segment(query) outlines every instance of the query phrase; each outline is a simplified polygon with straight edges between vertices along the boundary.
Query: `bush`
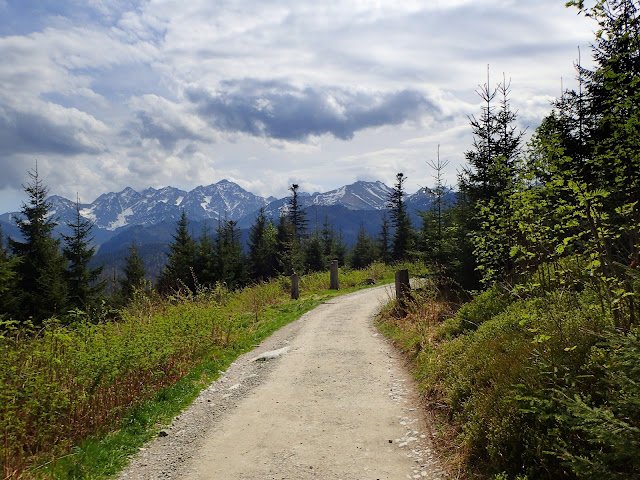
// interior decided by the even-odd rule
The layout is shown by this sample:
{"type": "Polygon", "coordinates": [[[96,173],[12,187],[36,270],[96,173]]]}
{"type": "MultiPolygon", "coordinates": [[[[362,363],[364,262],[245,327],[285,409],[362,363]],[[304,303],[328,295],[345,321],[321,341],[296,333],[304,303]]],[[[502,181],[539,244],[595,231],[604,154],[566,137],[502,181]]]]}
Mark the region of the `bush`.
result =
{"type": "Polygon", "coordinates": [[[552,366],[546,358],[539,361],[539,373],[543,381],[543,388],[522,388],[521,411],[526,412],[527,419],[539,432],[547,462],[558,464],[572,474],[567,477],[593,480],[605,478],[610,479],[638,478],[640,474],[640,361],[640,329],[636,328],[627,333],[615,330],[608,330],[597,345],[591,347],[586,364],[574,371],[564,365],[560,368],[552,366]]]}
{"type": "MultiPolygon", "coordinates": [[[[593,306],[593,299],[589,293],[573,294],[559,293],[540,298],[507,302],[493,290],[473,300],[456,319],[473,317],[477,330],[467,329],[452,337],[450,322],[445,322],[439,344],[422,357],[418,371],[421,384],[431,405],[437,407],[457,428],[457,444],[461,461],[471,468],[494,476],[502,472],[510,478],[525,474],[532,478],[583,478],[567,461],[568,444],[577,444],[577,437],[589,438],[584,431],[586,423],[570,424],[566,418],[579,418],[578,411],[581,407],[585,417],[593,419],[593,412],[583,407],[585,400],[575,401],[577,392],[593,392],[592,382],[601,375],[590,365],[598,335],[612,322],[611,316],[593,306]],[[559,385],[573,385],[576,389],[556,394],[559,385]],[[503,310],[492,318],[490,311],[503,310]]],[[[612,385],[597,387],[602,392],[610,392],[612,385]]],[[[635,446],[631,437],[624,441],[635,446]]],[[[630,464],[627,457],[625,469],[630,464]]],[[[572,462],[578,464],[575,455],[572,462]]]]}
{"type": "Polygon", "coordinates": [[[513,299],[508,292],[496,285],[491,288],[482,292],[469,302],[461,306],[455,317],[450,319],[445,322],[445,327],[442,333],[447,336],[456,336],[468,331],[476,330],[481,325],[502,312],[512,303],[513,299]]]}

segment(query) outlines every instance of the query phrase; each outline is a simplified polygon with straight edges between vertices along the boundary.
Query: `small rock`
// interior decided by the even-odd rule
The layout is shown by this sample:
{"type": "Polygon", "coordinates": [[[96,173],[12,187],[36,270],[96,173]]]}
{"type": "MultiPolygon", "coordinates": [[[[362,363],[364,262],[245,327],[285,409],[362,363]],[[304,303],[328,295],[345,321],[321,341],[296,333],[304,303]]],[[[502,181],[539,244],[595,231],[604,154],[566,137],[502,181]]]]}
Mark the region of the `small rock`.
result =
{"type": "Polygon", "coordinates": [[[158,437],[167,437],[169,434],[169,432],[165,429],[163,429],[158,432],[158,437]]]}

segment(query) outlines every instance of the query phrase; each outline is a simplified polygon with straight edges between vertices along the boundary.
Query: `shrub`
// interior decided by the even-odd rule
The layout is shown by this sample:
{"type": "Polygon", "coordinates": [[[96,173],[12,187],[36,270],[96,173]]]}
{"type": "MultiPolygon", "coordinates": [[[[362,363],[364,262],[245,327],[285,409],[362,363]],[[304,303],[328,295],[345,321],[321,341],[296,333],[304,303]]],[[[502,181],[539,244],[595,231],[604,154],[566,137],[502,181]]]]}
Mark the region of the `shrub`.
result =
{"type": "Polygon", "coordinates": [[[520,408],[539,433],[547,463],[555,463],[569,472],[568,478],[593,479],[618,479],[637,478],[640,474],[640,381],[640,329],[636,328],[627,333],[616,330],[606,330],[599,343],[591,348],[586,363],[579,368],[555,367],[545,358],[539,360],[539,372],[542,382],[541,388],[521,387],[520,408]]]}
{"type": "Polygon", "coordinates": [[[456,336],[468,331],[476,330],[479,326],[505,310],[513,300],[509,293],[505,291],[502,287],[496,285],[491,288],[482,292],[469,302],[461,306],[455,317],[450,319],[445,322],[445,327],[442,333],[447,336],[456,336]]]}
{"type": "MultiPolygon", "coordinates": [[[[440,342],[422,356],[418,371],[421,385],[431,405],[436,407],[457,427],[458,456],[470,469],[493,475],[503,472],[511,478],[526,474],[531,478],[582,478],[584,472],[577,476],[577,468],[568,464],[568,444],[579,444],[576,438],[589,438],[585,431],[587,423],[593,429],[594,407],[585,400],[594,398],[592,392],[601,391],[601,397],[612,389],[612,385],[601,385],[594,389],[593,382],[601,376],[590,364],[599,335],[613,320],[593,304],[593,297],[587,292],[577,294],[555,293],[542,298],[513,301],[507,307],[494,291],[475,299],[463,314],[480,321],[476,330],[466,330],[456,336],[439,335],[440,342]],[[583,411],[585,420],[577,424],[569,422],[568,418],[580,419],[579,411],[583,411]],[[573,386],[574,390],[561,390],[558,385],[573,386]],[[492,310],[502,312],[490,318],[492,310]]],[[[632,423],[625,431],[630,435],[638,425],[632,423]]],[[[577,452],[572,461],[572,465],[579,465],[577,452]]],[[[636,445],[631,437],[626,437],[627,444],[636,445]]],[[[634,372],[630,371],[626,378],[633,378],[634,372]]],[[[450,325],[445,325],[442,330],[450,330],[450,325]]],[[[613,415],[619,422],[623,417],[613,415]]],[[[575,452],[587,451],[578,447],[575,452]]]]}

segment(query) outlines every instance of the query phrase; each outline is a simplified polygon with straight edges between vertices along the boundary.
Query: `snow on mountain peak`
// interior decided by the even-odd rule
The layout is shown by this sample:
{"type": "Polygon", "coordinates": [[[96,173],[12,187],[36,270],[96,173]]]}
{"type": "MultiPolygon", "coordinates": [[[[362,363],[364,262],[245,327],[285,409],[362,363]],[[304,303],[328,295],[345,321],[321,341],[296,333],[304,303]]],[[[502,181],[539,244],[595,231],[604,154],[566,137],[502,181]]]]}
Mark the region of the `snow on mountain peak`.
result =
{"type": "MultiPolygon", "coordinates": [[[[252,218],[260,208],[277,209],[287,208],[288,197],[280,199],[259,197],[225,178],[212,185],[199,186],[188,192],[169,186],[156,189],[151,187],[139,192],[128,186],[119,192],[111,192],[100,195],[93,203],[80,205],[80,215],[93,222],[99,230],[113,232],[122,228],[135,225],[148,226],[162,222],[178,220],[184,210],[190,220],[195,221],[226,219],[233,220],[252,218]]],[[[359,181],[324,193],[314,193],[298,192],[303,206],[328,206],[341,205],[352,210],[385,210],[391,188],[379,181],[374,182],[359,181]]],[[[52,196],[47,200],[52,204],[51,215],[61,225],[73,220],[76,213],[76,203],[62,197],[52,196]]]]}

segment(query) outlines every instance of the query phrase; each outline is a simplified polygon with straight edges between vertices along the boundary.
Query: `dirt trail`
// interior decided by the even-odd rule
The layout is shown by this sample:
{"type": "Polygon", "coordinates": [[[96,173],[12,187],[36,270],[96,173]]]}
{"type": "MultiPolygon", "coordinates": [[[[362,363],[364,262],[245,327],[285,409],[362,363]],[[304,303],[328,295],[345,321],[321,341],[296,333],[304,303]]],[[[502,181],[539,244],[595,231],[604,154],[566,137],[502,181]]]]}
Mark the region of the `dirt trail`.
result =
{"type": "Polygon", "coordinates": [[[159,479],[164,478],[198,480],[246,479],[257,480],[299,480],[303,479],[344,480],[442,478],[430,449],[429,429],[419,407],[412,382],[399,356],[372,325],[372,319],[391,294],[388,287],[376,287],[336,298],[306,314],[299,320],[275,333],[254,351],[241,357],[184,413],[132,462],[122,479],[159,479]],[[277,358],[254,361],[261,355],[277,358]]]}

